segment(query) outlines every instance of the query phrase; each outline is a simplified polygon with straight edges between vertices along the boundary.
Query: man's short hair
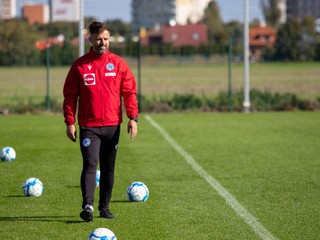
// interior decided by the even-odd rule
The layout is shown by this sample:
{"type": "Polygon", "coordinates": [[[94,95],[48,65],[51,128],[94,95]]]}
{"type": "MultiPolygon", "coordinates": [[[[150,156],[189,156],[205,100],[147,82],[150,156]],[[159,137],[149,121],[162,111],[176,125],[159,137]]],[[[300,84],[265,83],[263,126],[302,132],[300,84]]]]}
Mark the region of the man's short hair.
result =
{"type": "Polygon", "coordinates": [[[110,33],[111,33],[110,29],[108,24],[99,22],[92,22],[89,26],[89,30],[90,34],[99,34],[106,30],[110,33]]]}

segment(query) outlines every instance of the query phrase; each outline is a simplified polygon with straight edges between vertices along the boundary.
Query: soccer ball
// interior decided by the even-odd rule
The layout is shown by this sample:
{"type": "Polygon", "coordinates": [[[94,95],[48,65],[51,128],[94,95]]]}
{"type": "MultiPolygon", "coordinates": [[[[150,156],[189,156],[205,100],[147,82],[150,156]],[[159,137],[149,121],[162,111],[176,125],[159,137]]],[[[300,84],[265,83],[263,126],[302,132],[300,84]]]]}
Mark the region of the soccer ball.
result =
{"type": "Polygon", "coordinates": [[[22,190],[25,196],[33,196],[37,197],[42,195],[44,188],[42,183],[39,179],[35,178],[29,178],[23,183],[22,190]]]}
{"type": "Polygon", "coordinates": [[[11,147],[7,146],[2,149],[0,153],[0,157],[2,161],[14,161],[16,157],[16,153],[14,149],[11,147]]]}
{"type": "Polygon", "coordinates": [[[96,187],[99,187],[100,179],[100,170],[97,170],[96,173],[96,187]]]}
{"type": "Polygon", "coordinates": [[[115,235],[112,231],[107,228],[98,228],[94,230],[93,230],[88,237],[87,240],[117,240],[116,236],[115,235]]]}
{"type": "Polygon", "coordinates": [[[127,189],[127,196],[130,201],[139,202],[144,202],[148,199],[149,195],[149,191],[146,185],[142,182],[133,182],[127,189]]]}

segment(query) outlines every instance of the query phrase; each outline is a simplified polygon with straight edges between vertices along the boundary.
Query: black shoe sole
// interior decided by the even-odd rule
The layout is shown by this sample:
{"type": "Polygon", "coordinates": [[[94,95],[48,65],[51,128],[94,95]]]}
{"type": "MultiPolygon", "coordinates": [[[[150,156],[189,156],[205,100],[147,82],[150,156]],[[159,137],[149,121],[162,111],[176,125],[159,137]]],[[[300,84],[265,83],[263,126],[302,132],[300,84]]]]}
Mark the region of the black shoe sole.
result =
{"type": "Polygon", "coordinates": [[[93,215],[92,211],[85,209],[80,213],[80,217],[86,222],[94,221],[93,220],[93,215]]]}

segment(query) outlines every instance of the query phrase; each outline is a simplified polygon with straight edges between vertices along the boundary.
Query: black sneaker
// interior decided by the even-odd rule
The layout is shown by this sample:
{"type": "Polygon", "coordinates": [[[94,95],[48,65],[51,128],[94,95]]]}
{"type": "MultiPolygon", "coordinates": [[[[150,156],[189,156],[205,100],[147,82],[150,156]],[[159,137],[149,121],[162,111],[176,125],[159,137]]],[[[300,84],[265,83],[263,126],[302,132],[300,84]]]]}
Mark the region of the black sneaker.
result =
{"type": "Polygon", "coordinates": [[[80,217],[86,222],[94,221],[93,220],[93,211],[91,207],[87,206],[87,208],[86,206],[80,214],[80,217]]]}
{"type": "Polygon", "coordinates": [[[100,217],[103,218],[113,219],[116,218],[110,211],[111,210],[108,209],[100,211],[100,217]]]}

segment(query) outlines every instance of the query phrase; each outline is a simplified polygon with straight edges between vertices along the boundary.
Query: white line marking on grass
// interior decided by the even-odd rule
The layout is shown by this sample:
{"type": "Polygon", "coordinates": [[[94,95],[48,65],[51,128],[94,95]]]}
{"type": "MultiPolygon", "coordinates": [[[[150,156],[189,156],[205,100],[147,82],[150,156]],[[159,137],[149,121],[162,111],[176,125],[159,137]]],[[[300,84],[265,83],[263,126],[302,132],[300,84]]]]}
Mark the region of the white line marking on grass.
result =
{"type": "Polygon", "coordinates": [[[210,175],[195,161],[193,157],[184,150],[165,130],[155,121],[148,115],[144,116],[152,126],[159,131],[159,132],[168,143],[182,156],[193,169],[196,172],[208,182],[218,193],[237,214],[252,228],[255,233],[261,237],[261,239],[268,240],[272,240],[270,239],[276,240],[277,238],[275,237],[251,214],[237,201],[235,197],[224,188],[215,178],[210,175]]]}

